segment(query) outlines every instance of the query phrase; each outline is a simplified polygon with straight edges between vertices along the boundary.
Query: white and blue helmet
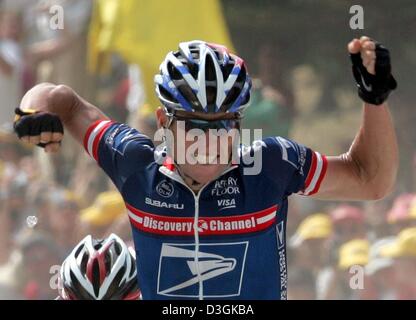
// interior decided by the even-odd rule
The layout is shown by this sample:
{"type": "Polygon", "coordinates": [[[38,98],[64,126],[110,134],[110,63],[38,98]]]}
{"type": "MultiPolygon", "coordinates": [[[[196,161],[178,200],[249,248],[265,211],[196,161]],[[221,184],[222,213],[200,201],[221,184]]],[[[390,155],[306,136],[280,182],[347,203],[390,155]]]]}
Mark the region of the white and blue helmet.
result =
{"type": "Polygon", "coordinates": [[[248,104],[250,98],[251,80],[249,76],[243,59],[230,53],[225,46],[200,41],[180,42],[178,51],[168,53],[165,59],[160,66],[160,74],[155,76],[156,92],[159,99],[168,110],[182,110],[192,112],[198,111],[207,113],[226,112],[241,112],[248,104]]]}

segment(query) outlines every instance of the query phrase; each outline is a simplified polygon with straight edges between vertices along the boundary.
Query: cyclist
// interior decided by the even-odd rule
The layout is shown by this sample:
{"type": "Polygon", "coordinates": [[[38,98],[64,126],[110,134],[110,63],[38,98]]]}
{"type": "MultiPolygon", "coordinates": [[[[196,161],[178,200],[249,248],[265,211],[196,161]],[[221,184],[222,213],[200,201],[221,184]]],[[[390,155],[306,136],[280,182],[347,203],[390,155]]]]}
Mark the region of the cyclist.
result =
{"type": "Polygon", "coordinates": [[[131,252],[123,241],[116,234],[113,234],[102,240],[93,239],[90,234],[81,240],[62,264],[59,275],[59,295],[58,300],[137,300],[140,295],[140,290],[138,289],[136,275],[136,262],[134,251],[131,252]]]}
{"type": "Polygon", "coordinates": [[[269,137],[255,142],[249,147],[240,146],[235,157],[233,136],[227,134],[239,130],[243,112],[249,101],[251,82],[244,61],[220,45],[197,41],[179,43],[179,50],[168,54],[160,66],[160,74],[155,76],[156,92],[162,104],[156,111],[157,122],[163,133],[166,149],[155,148],[150,139],[128,125],[113,122],[97,108],[77,95],[72,89],[62,85],[40,84],[28,91],[16,111],[15,130],[22,140],[44,147],[47,152],[58,151],[63,135],[63,126],[80,142],[111,179],[123,196],[131,222],[137,258],[138,280],[144,299],[221,299],[286,299],[287,288],[285,235],[288,196],[294,193],[325,199],[367,200],[383,198],[394,185],[398,164],[398,151],[394,128],[386,100],[397,84],[391,74],[390,57],[386,48],[367,37],[350,41],[348,47],[359,95],[364,102],[362,125],[349,151],[339,156],[327,157],[293,141],[280,137],[269,137]],[[193,149],[194,144],[181,138],[194,129],[205,132],[211,129],[224,129],[217,132],[220,137],[226,136],[227,145],[207,139],[206,148],[193,149]],[[260,159],[260,171],[247,173],[246,169],[259,169],[254,162],[249,164],[250,157],[260,159]],[[225,148],[228,158],[217,163],[225,148]],[[185,162],[180,159],[186,153],[185,162]]]}

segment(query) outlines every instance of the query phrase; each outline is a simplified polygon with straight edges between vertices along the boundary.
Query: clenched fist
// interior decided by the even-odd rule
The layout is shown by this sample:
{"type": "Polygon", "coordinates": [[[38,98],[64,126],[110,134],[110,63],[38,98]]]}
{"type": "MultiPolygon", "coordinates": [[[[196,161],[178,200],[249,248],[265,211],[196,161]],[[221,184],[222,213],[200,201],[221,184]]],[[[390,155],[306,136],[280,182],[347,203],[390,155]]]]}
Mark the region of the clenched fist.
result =
{"type": "Polygon", "coordinates": [[[362,61],[363,66],[365,67],[370,74],[375,75],[376,50],[376,46],[375,42],[368,37],[363,36],[359,39],[353,39],[348,45],[348,51],[352,54],[360,54],[362,61]]]}
{"type": "Polygon", "coordinates": [[[353,39],[348,45],[348,49],[351,58],[353,75],[357,83],[358,93],[361,99],[366,102],[371,104],[378,105],[382,104],[387,98],[391,91],[397,87],[397,84],[391,73],[391,68],[390,55],[388,49],[368,37],[364,36],[359,39],[353,39]]]}
{"type": "Polygon", "coordinates": [[[45,152],[54,152],[58,151],[64,132],[62,123],[58,116],[47,112],[40,112],[29,109],[23,110],[17,107],[15,111],[14,129],[20,139],[25,142],[45,148],[45,152]]]}

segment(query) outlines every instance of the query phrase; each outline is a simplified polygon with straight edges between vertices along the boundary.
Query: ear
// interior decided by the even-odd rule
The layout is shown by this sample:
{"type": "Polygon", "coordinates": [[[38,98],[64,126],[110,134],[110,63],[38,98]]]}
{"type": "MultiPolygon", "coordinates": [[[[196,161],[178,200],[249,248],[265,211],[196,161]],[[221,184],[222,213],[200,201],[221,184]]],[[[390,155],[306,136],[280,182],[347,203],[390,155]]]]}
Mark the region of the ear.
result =
{"type": "Polygon", "coordinates": [[[157,127],[160,128],[165,126],[167,122],[167,117],[164,110],[160,105],[156,110],[155,112],[157,121],[157,127]]]}

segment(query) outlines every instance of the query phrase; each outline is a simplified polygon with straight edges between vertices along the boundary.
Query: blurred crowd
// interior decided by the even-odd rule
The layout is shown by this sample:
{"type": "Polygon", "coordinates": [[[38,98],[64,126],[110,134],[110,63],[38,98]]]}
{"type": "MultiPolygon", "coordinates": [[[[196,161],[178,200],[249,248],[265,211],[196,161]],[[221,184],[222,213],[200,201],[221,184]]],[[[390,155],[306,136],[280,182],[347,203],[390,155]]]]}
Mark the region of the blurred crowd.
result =
{"type": "Polygon", "coordinates": [[[89,0],[61,0],[47,1],[33,0],[0,1],[0,240],[0,299],[54,299],[57,295],[57,274],[60,264],[78,242],[88,234],[98,238],[103,238],[114,232],[131,246],[131,232],[122,197],[101,170],[68,135],[63,142],[61,153],[47,156],[40,148],[34,148],[19,141],[13,132],[13,122],[14,109],[18,107],[23,94],[37,83],[44,81],[69,85],[84,97],[100,106],[114,120],[126,122],[129,115],[127,99],[131,87],[129,81],[129,67],[116,56],[111,61],[114,72],[100,76],[91,75],[87,71],[87,37],[93,2],[89,0]],[[50,25],[51,14],[54,4],[63,8],[65,27],[53,29],[50,25]]]}
{"type": "MultiPolygon", "coordinates": [[[[88,25],[92,8],[92,0],[24,0],[4,1],[0,3],[0,299],[52,299],[56,297],[56,269],[78,241],[88,233],[99,239],[114,232],[131,245],[131,231],[122,198],[101,170],[68,135],[64,139],[61,153],[54,155],[46,154],[39,148],[33,148],[17,140],[12,130],[13,110],[18,106],[23,93],[37,83],[44,81],[67,84],[83,96],[97,105],[116,121],[128,122],[151,136],[155,126],[151,111],[133,107],[140,102],[140,90],[137,86],[137,68],[124,63],[120,57],[114,55],[111,61],[113,73],[94,77],[86,71],[87,40],[88,25]],[[72,22],[63,29],[52,30],[48,24],[48,17],[52,4],[60,4],[65,10],[65,16],[72,22]]],[[[416,279],[412,276],[416,266],[416,195],[404,194],[369,206],[342,204],[322,208],[320,212],[309,210],[297,198],[293,200],[288,222],[288,299],[416,299],[416,279]]],[[[264,128],[263,135],[289,135],[291,122],[295,116],[289,97],[270,85],[268,70],[263,70],[254,82],[252,102],[243,125],[247,128],[264,128]]]]}
{"type": "Polygon", "coordinates": [[[416,194],[403,194],[394,198],[391,208],[384,209],[379,206],[372,206],[362,207],[358,205],[344,204],[338,204],[324,212],[310,213],[296,225],[291,224],[295,231],[288,241],[289,277],[288,299],[346,299],[350,300],[363,299],[416,299],[416,281],[412,275],[416,267],[416,194]]]}

